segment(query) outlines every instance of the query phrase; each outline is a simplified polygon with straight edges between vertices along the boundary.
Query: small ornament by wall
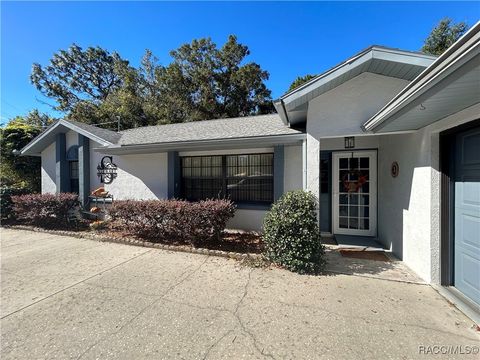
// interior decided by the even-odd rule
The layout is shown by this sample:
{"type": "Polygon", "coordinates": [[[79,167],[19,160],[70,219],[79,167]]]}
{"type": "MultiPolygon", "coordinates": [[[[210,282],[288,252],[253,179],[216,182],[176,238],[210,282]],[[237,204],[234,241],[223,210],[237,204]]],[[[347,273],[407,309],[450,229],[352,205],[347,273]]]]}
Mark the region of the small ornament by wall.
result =
{"type": "Polygon", "coordinates": [[[100,179],[100,182],[106,184],[111,184],[113,181],[117,176],[117,167],[113,162],[113,160],[111,156],[104,156],[97,167],[97,175],[100,179]]]}
{"type": "Polygon", "coordinates": [[[399,166],[398,162],[394,161],[391,166],[391,175],[394,179],[395,178],[399,175],[399,166]]]}

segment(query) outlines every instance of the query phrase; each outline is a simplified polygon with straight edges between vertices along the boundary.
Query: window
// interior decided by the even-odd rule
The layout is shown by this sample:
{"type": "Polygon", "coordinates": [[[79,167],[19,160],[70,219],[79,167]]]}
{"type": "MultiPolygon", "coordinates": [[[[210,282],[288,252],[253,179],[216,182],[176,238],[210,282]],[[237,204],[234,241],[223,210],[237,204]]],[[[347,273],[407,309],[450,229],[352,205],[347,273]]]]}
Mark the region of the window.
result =
{"type": "Polygon", "coordinates": [[[69,168],[70,188],[70,192],[77,193],[78,195],[79,191],[79,167],[78,161],[69,161],[69,168]]]}
{"type": "Polygon", "coordinates": [[[182,173],[182,193],[184,198],[191,201],[211,198],[227,198],[239,203],[263,203],[270,204],[273,200],[273,153],[260,154],[186,157],[181,158],[182,173]]]}

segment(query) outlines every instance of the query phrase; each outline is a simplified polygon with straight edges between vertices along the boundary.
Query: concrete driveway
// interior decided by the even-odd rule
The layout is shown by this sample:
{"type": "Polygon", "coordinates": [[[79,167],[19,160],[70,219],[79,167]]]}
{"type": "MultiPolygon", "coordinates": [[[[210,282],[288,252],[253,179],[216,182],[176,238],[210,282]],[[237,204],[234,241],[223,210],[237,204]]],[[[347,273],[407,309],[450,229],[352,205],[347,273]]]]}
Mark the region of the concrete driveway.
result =
{"type": "MultiPolygon", "coordinates": [[[[325,359],[396,359],[427,358],[421,353],[438,345],[465,346],[479,345],[479,335],[473,328],[473,323],[441,297],[429,286],[350,275],[302,276],[278,269],[254,269],[242,266],[233,260],[93,241],[25,231],[2,229],[1,250],[1,359],[108,359],[176,358],[183,359],[228,358],[325,359]]],[[[455,358],[451,354],[443,358],[455,358]]]]}

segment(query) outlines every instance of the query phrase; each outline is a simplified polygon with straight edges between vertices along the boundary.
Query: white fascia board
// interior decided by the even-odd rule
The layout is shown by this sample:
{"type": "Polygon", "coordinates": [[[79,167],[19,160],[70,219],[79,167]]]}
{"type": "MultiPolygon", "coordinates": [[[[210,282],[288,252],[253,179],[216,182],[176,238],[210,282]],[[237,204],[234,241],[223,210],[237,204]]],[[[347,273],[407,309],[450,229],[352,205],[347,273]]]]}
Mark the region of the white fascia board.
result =
{"type": "Polygon", "coordinates": [[[397,95],[362,126],[365,131],[376,131],[389,118],[416,98],[425,92],[454,71],[478,54],[480,45],[480,21],[475,26],[454,44],[443,54],[421,73],[397,95]]]}
{"type": "Polygon", "coordinates": [[[113,145],[114,144],[89,132],[67,121],[62,120],[60,121],[64,121],[64,125],[72,130],[89,138],[105,146],[113,145]]]}
{"type": "Polygon", "coordinates": [[[378,48],[372,48],[372,58],[398,63],[406,64],[414,66],[428,67],[433,63],[436,57],[421,54],[405,52],[392,50],[388,49],[378,48]]]}
{"type": "MultiPolygon", "coordinates": [[[[46,137],[55,129],[61,125],[61,120],[55,123],[48,128],[42,133],[40,134],[25,146],[20,150],[20,155],[24,155],[34,146],[40,141],[46,137]]],[[[41,154],[37,153],[27,154],[29,155],[34,156],[38,156],[41,154]]]]}
{"type": "Polygon", "coordinates": [[[306,137],[305,133],[282,135],[262,136],[246,138],[235,138],[208,140],[188,141],[183,141],[149,144],[127,145],[121,146],[115,145],[102,148],[94,148],[94,151],[105,154],[120,155],[125,155],[139,153],[154,153],[172,151],[199,150],[222,149],[258,147],[272,146],[279,144],[292,144],[296,143],[300,144],[306,137]]]}
{"type": "Polygon", "coordinates": [[[294,92],[290,94],[286,94],[285,96],[281,98],[286,106],[307,95],[314,90],[320,86],[332,81],[336,78],[341,76],[357,67],[362,65],[366,62],[372,59],[372,52],[371,50],[367,52],[350,59],[338,66],[333,68],[325,73],[322,74],[317,78],[299,88],[294,92]]]}
{"type": "Polygon", "coordinates": [[[37,144],[42,140],[49,136],[51,132],[58,128],[60,125],[74,131],[87,137],[99,143],[104,146],[109,146],[113,144],[87,131],[82,129],[71,123],[62,119],[58,121],[52,125],[39,135],[23,148],[21,150],[19,155],[40,156],[40,153],[35,152],[30,154],[27,153],[37,144]]]}

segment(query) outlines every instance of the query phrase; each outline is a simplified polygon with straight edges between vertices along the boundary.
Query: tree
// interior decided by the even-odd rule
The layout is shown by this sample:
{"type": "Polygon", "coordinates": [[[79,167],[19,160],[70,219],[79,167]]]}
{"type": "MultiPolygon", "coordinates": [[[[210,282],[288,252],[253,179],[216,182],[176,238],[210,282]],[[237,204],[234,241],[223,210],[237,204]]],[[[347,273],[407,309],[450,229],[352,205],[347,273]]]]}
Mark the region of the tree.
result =
{"type": "Polygon", "coordinates": [[[425,41],[421,51],[425,53],[438,56],[442,54],[446,50],[466,32],[468,28],[467,24],[465,22],[461,22],[453,24],[451,19],[447,18],[443,18],[438,24],[431,32],[425,41]]]}
{"type": "Polygon", "coordinates": [[[41,132],[41,127],[35,124],[28,123],[24,118],[18,116],[13,119],[4,127],[0,129],[0,144],[2,160],[0,167],[0,180],[3,186],[25,188],[32,192],[39,192],[41,187],[40,180],[41,176],[40,171],[40,157],[21,157],[14,154],[14,150],[20,150],[32,140],[36,136],[41,132]]]}
{"type": "Polygon", "coordinates": [[[302,85],[315,77],[317,75],[308,74],[306,75],[297,77],[291,84],[288,90],[288,92],[289,92],[302,85]]]}
{"type": "Polygon", "coordinates": [[[16,119],[26,123],[27,124],[41,128],[44,128],[52,124],[56,119],[44,113],[40,113],[38,109],[34,109],[29,112],[26,116],[22,117],[17,116],[16,119]]]}
{"type": "Polygon", "coordinates": [[[49,66],[34,65],[31,77],[32,83],[44,94],[58,102],[57,109],[66,113],[66,117],[79,121],[96,124],[110,122],[113,129],[119,116],[123,129],[140,126],[228,117],[233,117],[274,112],[270,93],[265,84],[270,74],[254,62],[245,62],[245,58],[250,54],[248,47],[239,43],[232,34],[220,49],[210,38],[199,39],[183,45],[171,52],[172,62],[165,66],[161,65],[151,51],[147,50],[138,68],[133,68],[116,53],[112,53],[97,47],[84,50],[75,45],[54,55],[49,66]]]}
{"type": "Polygon", "coordinates": [[[161,96],[164,115],[169,122],[178,122],[227,117],[236,117],[262,113],[271,109],[269,105],[271,101],[271,91],[267,89],[264,81],[268,80],[269,74],[256,63],[252,62],[244,63],[245,58],[250,54],[248,47],[239,43],[234,35],[230,35],[226,43],[219,49],[215,43],[209,38],[194,40],[189,44],[185,44],[170,53],[174,61],[166,67],[157,69],[156,76],[158,83],[162,85],[159,89],[161,96]]]}
{"type": "Polygon", "coordinates": [[[38,63],[33,64],[30,80],[35,87],[46,96],[53,99],[57,102],[56,110],[67,112],[72,112],[79,116],[82,112],[99,105],[114,91],[122,85],[122,79],[118,71],[128,66],[128,61],[124,60],[115,52],[111,53],[99,47],[90,47],[85,50],[73,43],[69,49],[60,51],[54,54],[49,65],[43,67],[38,63]]]}

